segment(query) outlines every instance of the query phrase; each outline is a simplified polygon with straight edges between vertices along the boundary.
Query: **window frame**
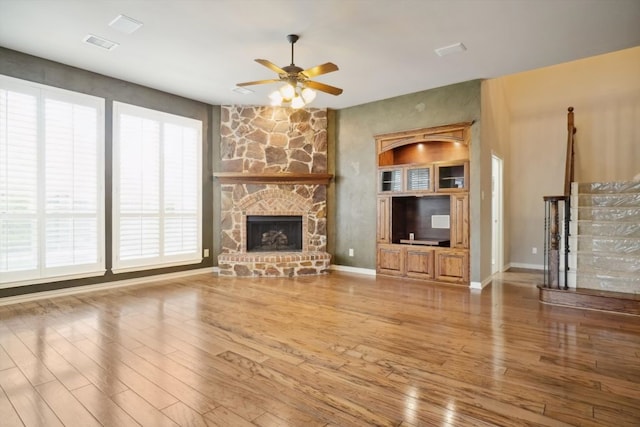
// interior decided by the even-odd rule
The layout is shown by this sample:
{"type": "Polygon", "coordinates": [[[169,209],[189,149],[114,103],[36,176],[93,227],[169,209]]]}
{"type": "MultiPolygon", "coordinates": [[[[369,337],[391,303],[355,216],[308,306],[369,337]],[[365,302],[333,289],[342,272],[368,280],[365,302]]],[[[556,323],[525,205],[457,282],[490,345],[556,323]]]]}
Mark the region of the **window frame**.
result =
{"type": "Polygon", "coordinates": [[[203,157],[203,121],[117,101],[113,101],[112,174],[112,231],[111,235],[112,247],[112,272],[118,273],[197,264],[203,261],[202,253],[203,241],[202,236],[203,224],[202,202],[203,186],[202,179],[203,157]],[[120,127],[121,113],[160,122],[160,133],[159,146],[160,158],[158,162],[159,167],[160,205],[158,209],[160,225],[159,238],[159,246],[160,254],[155,257],[120,260],[120,246],[121,234],[120,225],[121,215],[120,162],[121,154],[120,127]],[[197,189],[196,193],[197,203],[195,212],[196,222],[196,248],[194,252],[176,255],[165,255],[165,239],[162,222],[165,218],[164,193],[164,128],[164,124],[169,124],[191,128],[196,131],[196,175],[197,189]]]}
{"type": "MultiPolygon", "coordinates": [[[[36,147],[38,152],[36,158],[37,183],[36,188],[36,207],[34,216],[37,222],[37,234],[36,238],[37,260],[35,269],[2,272],[0,279],[0,289],[81,278],[100,276],[105,274],[105,165],[105,106],[106,102],[104,98],[72,91],[12,77],[0,74],[0,89],[26,94],[36,98],[36,147]],[[96,221],[96,262],[61,266],[47,267],[46,232],[47,220],[53,218],[75,218],[79,213],[74,211],[67,213],[48,212],[46,204],[46,141],[47,143],[45,105],[47,100],[58,101],[95,109],[96,116],[96,136],[95,147],[96,163],[95,167],[96,185],[95,217],[96,221]]],[[[8,219],[16,214],[4,213],[8,219]]],[[[92,214],[85,214],[93,218],[92,214]]]]}

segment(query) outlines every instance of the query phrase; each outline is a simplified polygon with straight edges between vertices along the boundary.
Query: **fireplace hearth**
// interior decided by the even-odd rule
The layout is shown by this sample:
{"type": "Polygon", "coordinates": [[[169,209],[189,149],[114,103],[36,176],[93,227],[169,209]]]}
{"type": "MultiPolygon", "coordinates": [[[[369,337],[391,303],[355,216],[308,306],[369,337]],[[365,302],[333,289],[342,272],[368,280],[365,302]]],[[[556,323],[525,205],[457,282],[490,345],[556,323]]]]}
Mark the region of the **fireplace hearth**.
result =
{"type": "Polygon", "coordinates": [[[302,251],[302,216],[278,216],[256,215],[248,215],[246,219],[247,235],[247,252],[297,252],[302,251]]]}

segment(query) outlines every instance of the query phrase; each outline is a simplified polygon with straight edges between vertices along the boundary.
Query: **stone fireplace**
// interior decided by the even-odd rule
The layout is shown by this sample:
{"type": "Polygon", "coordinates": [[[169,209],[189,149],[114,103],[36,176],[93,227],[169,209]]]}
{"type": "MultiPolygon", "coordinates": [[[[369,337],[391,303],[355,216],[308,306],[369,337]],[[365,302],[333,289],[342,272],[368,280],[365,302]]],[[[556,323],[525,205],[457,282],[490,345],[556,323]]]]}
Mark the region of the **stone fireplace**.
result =
{"type": "Polygon", "coordinates": [[[221,209],[222,253],[218,256],[219,274],[227,276],[291,276],[327,273],[330,263],[330,256],[326,251],[326,186],[332,176],[327,173],[326,109],[297,110],[269,107],[223,106],[221,122],[221,156],[222,172],[214,174],[221,184],[221,209]]]}

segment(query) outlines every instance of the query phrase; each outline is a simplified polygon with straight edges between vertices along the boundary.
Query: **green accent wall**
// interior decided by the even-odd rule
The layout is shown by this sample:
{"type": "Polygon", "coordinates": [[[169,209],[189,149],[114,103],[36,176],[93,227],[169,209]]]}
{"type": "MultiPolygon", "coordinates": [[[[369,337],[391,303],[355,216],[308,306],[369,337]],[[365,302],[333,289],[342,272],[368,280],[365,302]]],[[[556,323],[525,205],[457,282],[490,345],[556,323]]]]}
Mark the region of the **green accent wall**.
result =
{"type": "Polygon", "coordinates": [[[481,80],[475,80],[342,109],[335,112],[335,194],[330,218],[329,237],[334,243],[330,248],[334,256],[333,264],[370,269],[376,269],[376,201],[377,161],[374,135],[468,121],[473,121],[470,152],[470,229],[471,281],[481,281],[481,262],[487,258],[480,249],[483,236],[481,232],[481,184],[480,165],[484,156],[490,158],[490,152],[483,153],[480,137],[481,95],[481,80]],[[349,256],[349,248],[354,249],[354,257],[349,256]]]}

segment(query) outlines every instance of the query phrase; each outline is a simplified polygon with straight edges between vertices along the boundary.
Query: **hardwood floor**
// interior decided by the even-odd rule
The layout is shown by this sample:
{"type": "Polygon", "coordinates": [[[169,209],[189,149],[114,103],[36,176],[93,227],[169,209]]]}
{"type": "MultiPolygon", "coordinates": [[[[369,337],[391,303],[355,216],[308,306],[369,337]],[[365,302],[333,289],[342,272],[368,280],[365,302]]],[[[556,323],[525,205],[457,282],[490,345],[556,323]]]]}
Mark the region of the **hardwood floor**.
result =
{"type": "Polygon", "coordinates": [[[640,426],[640,317],[542,305],[538,302],[537,275],[508,273],[480,292],[460,287],[335,272],[327,276],[290,279],[238,279],[205,275],[0,307],[0,426],[129,426],[353,426],[368,425],[421,426],[563,425],[640,426]]]}

